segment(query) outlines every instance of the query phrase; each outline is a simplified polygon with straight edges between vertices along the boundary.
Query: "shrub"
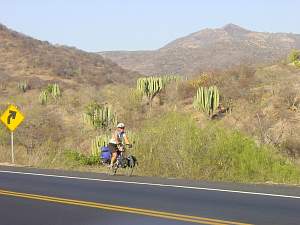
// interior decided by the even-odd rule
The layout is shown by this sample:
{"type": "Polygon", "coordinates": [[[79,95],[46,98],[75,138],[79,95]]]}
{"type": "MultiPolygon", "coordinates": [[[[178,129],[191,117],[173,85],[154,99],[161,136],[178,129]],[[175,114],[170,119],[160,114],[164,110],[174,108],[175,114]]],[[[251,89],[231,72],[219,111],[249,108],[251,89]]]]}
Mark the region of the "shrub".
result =
{"type": "Polygon", "coordinates": [[[183,81],[179,83],[178,86],[177,90],[178,94],[180,100],[183,100],[194,97],[195,93],[197,90],[197,88],[191,84],[190,83],[189,81],[183,81]]]}
{"type": "Polygon", "coordinates": [[[291,163],[283,157],[278,155],[271,147],[266,146],[258,147],[254,140],[237,131],[233,131],[226,129],[215,123],[211,123],[206,127],[202,129],[198,128],[194,120],[185,114],[174,113],[170,113],[161,117],[147,121],[141,129],[136,141],[137,145],[134,152],[140,162],[139,167],[140,173],[153,176],[179,177],[200,179],[245,182],[263,182],[267,181],[293,183],[299,182],[300,171],[291,163]]]}
{"type": "Polygon", "coordinates": [[[5,127],[1,125],[0,128],[0,145],[8,145],[10,142],[10,137],[9,133],[5,127]]]}
{"type": "Polygon", "coordinates": [[[299,157],[300,155],[300,142],[299,138],[295,137],[290,137],[285,140],[281,145],[281,150],[289,155],[290,157],[295,158],[299,157]]]}
{"type": "Polygon", "coordinates": [[[197,76],[198,77],[192,79],[188,81],[189,84],[195,88],[198,88],[202,86],[203,87],[208,87],[213,85],[213,74],[211,73],[201,73],[201,74],[197,76]]]}
{"type": "Polygon", "coordinates": [[[63,131],[63,122],[59,114],[54,112],[50,112],[45,108],[41,106],[36,106],[33,110],[27,111],[26,115],[27,119],[23,123],[18,129],[18,134],[15,139],[16,144],[23,146],[26,150],[27,154],[32,154],[38,149],[45,143],[50,140],[58,144],[63,140],[65,136],[65,131],[63,131]]]}
{"type": "Polygon", "coordinates": [[[211,168],[211,173],[209,178],[219,180],[224,180],[248,182],[261,182],[270,181],[284,183],[288,183],[299,182],[299,177],[300,171],[286,159],[274,152],[273,149],[266,146],[258,147],[253,140],[237,131],[228,131],[221,129],[217,129],[215,138],[209,148],[209,154],[203,158],[203,164],[204,168],[209,167],[211,168]]]}
{"type": "Polygon", "coordinates": [[[296,61],[300,61],[300,51],[298,50],[292,50],[288,57],[288,60],[291,64],[292,63],[296,61]]]}
{"type": "Polygon", "coordinates": [[[76,151],[66,151],[65,154],[66,159],[69,160],[78,162],[81,165],[87,165],[91,166],[94,165],[98,165],[102,162],[101,161],[99,156],[92,156],[94,155],[87,156],[83,154],[76,151]]]}
{"type": "Polygon", "coordinates": [[[293,64],[298,67],[300,67],[300,51],[298,50],[292,50],[288,57],[288,62],[293,64]]]}

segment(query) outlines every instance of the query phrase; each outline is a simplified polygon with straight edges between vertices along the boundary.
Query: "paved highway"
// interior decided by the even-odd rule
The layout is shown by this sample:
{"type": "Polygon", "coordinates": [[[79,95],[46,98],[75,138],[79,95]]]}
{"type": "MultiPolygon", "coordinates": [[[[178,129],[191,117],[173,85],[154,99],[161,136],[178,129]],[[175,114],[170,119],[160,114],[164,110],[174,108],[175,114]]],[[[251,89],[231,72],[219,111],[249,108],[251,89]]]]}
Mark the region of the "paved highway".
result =
{"type": "Polygon", "coordinates": [[[229,183],[219,183],[140,177],[127,177],[119,176],[111,177],[101,174],[72,172],[0,166],[0,225],[64,225],[68,224],[75,225],[148,225],[159,224],[163,225],[202,224],[245,224],[300,225],[300,187],[261,185],[241,185],[229,183]]]}

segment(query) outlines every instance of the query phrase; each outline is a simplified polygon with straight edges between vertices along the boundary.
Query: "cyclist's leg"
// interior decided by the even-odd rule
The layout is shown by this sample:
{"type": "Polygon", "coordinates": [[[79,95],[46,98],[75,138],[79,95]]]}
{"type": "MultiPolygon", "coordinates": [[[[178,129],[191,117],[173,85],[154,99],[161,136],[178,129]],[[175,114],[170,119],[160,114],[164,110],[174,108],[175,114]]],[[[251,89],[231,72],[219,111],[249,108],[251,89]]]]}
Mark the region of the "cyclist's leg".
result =
{"type": "Polygon", "coordinates": [[[111,161],[110,166],[112,167],[117,157],[117,151],[118,149],[116,144],[114,144],[110,143],[108,146],[111,152],[111,161]]]}

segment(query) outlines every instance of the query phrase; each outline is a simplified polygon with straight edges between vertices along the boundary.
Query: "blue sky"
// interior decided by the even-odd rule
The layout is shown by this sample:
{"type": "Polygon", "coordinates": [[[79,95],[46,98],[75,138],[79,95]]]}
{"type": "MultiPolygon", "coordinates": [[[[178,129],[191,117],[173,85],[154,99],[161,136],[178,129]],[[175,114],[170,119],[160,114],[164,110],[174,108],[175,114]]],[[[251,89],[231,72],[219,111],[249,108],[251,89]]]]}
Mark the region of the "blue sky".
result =
{"type": "Polygon", "coordinates": [[[90,51],[119,50],[138,50],[157,49],[175,39],[206,28],[218,28],[230,22],[252,30],[272,32],[285,32],[300,33],[300,0],[294,0],[204,0],[88,0],[0,0],[0,22],[13,29],[42,40],[47,40],[53,43],[63,44],[90,51]]]}

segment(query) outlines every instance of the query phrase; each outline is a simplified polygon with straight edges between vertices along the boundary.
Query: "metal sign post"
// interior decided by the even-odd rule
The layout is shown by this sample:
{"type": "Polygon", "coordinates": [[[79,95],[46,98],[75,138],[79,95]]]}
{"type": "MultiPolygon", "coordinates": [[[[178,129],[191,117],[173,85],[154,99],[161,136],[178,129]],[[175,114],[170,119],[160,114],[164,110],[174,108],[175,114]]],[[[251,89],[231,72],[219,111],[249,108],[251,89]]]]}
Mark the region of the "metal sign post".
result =
{"type": "Polygon", "coordinates": [[[11,156],[12,164],[14,164],[14,136],[12,131],[11,133],[11,156]]]}
{"type": "Polygon", "coordinates": [[[23,114],[19,111],[17,107],[13,105],[9,105],[5,112],[1,115],[1,120],[11,132],[11,160],[14,165],[15,160],[14,153],[14,130],[23,122],[24,118],[23,114]]]}

